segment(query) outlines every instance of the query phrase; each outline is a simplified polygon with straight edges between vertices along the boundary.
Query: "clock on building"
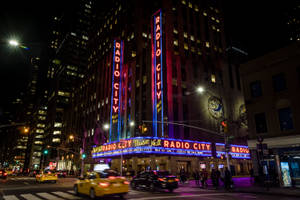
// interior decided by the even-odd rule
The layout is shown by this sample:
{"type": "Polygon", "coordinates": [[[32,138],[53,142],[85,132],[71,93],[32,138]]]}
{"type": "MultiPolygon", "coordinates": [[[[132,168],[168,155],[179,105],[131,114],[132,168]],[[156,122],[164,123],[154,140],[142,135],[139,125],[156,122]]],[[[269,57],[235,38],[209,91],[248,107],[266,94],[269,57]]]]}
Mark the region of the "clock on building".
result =
{"type": "Polygon", "coordinates": [[[220,119],[223,115],[223,107],[222,103],[220,99],[214,96],[211,96],[208,100],[208,109],[211,116],[217,119],[220,119]]]}

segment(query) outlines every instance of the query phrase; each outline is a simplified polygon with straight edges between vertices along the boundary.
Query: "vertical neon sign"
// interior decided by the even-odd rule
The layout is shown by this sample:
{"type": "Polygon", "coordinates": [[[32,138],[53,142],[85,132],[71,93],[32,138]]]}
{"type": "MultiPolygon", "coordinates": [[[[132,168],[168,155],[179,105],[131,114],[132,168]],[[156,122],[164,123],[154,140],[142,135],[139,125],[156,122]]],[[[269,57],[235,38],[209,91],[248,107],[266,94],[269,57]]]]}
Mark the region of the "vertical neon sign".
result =
{"type": "Polygon", "coordinates": [[[112,80],[112,84],[111,105],[110,127],[109,141],[114,141],[119,140],[121,129],[121,119],[120,113],[121,107],[121,91],[122,85],[121,87],[122,79],[121,79],[123,60],[123,42],[115,39],[114,44],[113,61],[112,80]]]}
{"type": "Polygon", "coordinates": [[[162,137],[164,136],[163,123],[163,63],[162,36],[162,14],[161,10],[159,10],[153,15],[153,19],[152,30],[153,31],[152,38],[152,93],[153,115],[153,132],[155,137],[159,136],[162,137]],[[161,121],[161,124],[158,125],[157,121],[161,121]],[[160,130],[157,129],[161,129],[161,134],[159,135],[160,130]]]}

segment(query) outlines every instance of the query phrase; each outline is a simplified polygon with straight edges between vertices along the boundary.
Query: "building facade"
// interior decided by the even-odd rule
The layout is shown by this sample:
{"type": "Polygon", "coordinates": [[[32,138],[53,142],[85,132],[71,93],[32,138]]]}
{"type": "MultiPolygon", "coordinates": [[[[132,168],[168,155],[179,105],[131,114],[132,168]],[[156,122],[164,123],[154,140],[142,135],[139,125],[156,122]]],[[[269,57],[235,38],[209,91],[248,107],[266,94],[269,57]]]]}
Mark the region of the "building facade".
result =
{"type": "Polygon", "coordinates": [[[300,132],[298,123],[299,113],[299,95],[297,92],[299,89],[299,43],[295,43],[275,51],[267,54],[242,65],[241,72],[241,76],[243,81],[245,98],[249,125],[249,136],[248,145],[252,152],[252,159],[256,176],[269,175],[265,176],[272,179],[282,186],[295,186],[299,185],[299,167],[300,163],[299,156],[300,151],[299,146],[300,132]]]}
{"type": "MultiPolygon", "coordinates": [[[[72,123],[76,128],[76,132],[82,134],[84,150],[87,156],[86,161],[86,167],[99,162],[102,158],[114,168],[120,169],[120,164],[124,161],[124,170],[132,170],[136,172],[148,168],[165,169],[177,173],[182,167],[191,174],[191,170],[205,167],[210,170],[214,166],[224,166],[224,160],[218,159],[224,155],[224,136],[220,129],[221,121],[225,120],[228,125],[228,134],[237,139],[247,134],[243,125],[245,112],[244,103],[241,88],[237,87],[237,81],[234,68],[229,68],[227,64],[226,47],[221,6],[218,1],[157,1],[147,2],[130,0],[128,1],[111,1],[106,7],[99,3],[94,5],[93,10],[96,14],[96,21],[89,36],[89,55],[87,71],[84,80],[75,92],[74,105],[74,118],[72,123]],[[157,144],[157,149],[168,148],[162,144],[166,141],[173,145],[172,140],[178,143],[181,152],[156,154],[150,144],[157,144]],[[180,147],[180,141],[187,145],[186,149],[197,150],[199,156],[190,157],[184,146],[180,147]],[[144,151],[140,154],[131,153],[127,148],[141,147],[150,151],[144,151]],[[198,143],[209,144],[209,149],[194,149],[193,145],[198,143]],[[197,94],[196,90],[199,86],[205,87],[205,93],[197,94]],[[123,145],[126,157],[121,161],[123,145]],[[113,154],[106,153],[102,155],[102,149],[109,152],[116,150],[113,154]],[[102,128],[109,125],[109,129],[102,128]],[[127,146],[131,143],[136,146],[127,146]]],[[[238,174],[246,174],[251,166],[249,162],[241,163],[244,158],[249,158],[249,153],[232,155],[241,159],[232,161],[232,169],[238,174]]]]}

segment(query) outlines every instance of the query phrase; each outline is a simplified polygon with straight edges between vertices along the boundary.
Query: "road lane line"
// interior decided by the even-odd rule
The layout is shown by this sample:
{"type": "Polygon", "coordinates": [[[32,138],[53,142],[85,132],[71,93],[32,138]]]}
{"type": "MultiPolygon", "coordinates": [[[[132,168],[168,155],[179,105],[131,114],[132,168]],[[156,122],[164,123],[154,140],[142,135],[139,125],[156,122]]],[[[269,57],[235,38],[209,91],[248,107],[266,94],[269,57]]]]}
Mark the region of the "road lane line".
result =
{"type": "Polygon", "coordinates": [[[14,195],[8,195],[6,196],[2,197],[6,200],[20,200],[14,195]]]}
{"type": "Polygon", "coordinates": [[[213,193],[211,194],[201,194],[187,195],[173,196],[167,195],[169,196],[162,196],[148,197],[130,198],[127,200],[147,200],[160,199],[177,198],[182,198],[199,197],[204,197],[204,198],[209,196],[213,196],[228,195],[228,193],[213,193]]]}
{"type": "Polygon", "coordinates": [[[64,200],[56,196],[52,195],[48,193],[36,193],[36,195],[40,196],[48,200],[64,200]]]}
{"type": "Polygon", "coordinates": [[[29,185],[29,183],[27,182],[22,182],[26,185],[29,185]]]}
{"type": "Polygon", "coordinates": [[[31,194],[21,194],[23,195],[19,195],[21,196],[27,200],[40,200],[42,199],[38,197],[31,194]]]}
{"type": "Polygon", "coordinates": [[[82,199],[78,197],[67,193],[58,191],[59,192],[52,192],[52,193],[64,198],[69,199],[82,199]]]}

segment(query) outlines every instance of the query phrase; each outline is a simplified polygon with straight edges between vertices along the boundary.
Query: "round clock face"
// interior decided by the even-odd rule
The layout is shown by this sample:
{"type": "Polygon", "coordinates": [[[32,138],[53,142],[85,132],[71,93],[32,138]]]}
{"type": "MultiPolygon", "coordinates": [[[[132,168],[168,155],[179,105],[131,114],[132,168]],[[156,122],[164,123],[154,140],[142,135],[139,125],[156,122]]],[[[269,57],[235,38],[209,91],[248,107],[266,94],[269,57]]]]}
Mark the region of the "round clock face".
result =
{"type": "Polygon", "coordinates": [[[213,96],[208,99],[208,108],[209,112],[214,118],[219,119],[223,116],[223,107],[222,103],[220,99],[214,96],[213,96]]]}

